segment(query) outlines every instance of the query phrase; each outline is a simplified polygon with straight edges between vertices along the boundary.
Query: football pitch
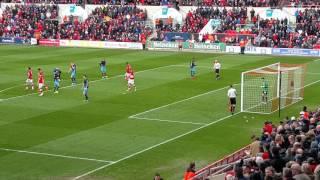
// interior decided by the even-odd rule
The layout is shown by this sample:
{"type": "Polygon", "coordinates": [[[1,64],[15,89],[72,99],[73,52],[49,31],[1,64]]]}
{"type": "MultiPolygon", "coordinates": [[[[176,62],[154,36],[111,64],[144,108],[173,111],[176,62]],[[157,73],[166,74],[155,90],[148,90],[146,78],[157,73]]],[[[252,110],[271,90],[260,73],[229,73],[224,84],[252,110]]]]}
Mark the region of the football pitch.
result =
{"type": "Polygon", "coordinates": [[[260,133],[264,120],[270,120],[277,123],[286,116],[295,116],[306,104],[311,110],[319,106],[320,78],[320,58],[296,57],[286,57],[200,53],[94,49],[76,48],[55,48],[20,46],[0,46],[0,179],[8,180],[67,179],[147,180],[152,178],[157,171],[167,180],[181,179],[186,167],[191,161],[195,161],[198,169],[250,143],[251,135],[260,133]],[[279,119],[278,112],[268,115],[240,113],[238,107],[235,115],[231,116],[227,109],[228,100],[226,95],[229,84],[234,84],[240,95],[240,79],[241,72],[275,63],[280,62],[296,64],[307,63],[307,72],[305,80],[304,100],[283,109],[279,119]],[[40,98],[36,91],[25,90],[26,71],[29,66],[33,68],[34,80],[36,80],[37,67],[41,67],[44,71],[49,90],[40,98]],[[126,61],[130,63],[136,73],[135,81],[137,88],[136,92],[126,93],[127,86],[124,77],[126,61]],[[53,82],[52,70],[57,67],[62,70],[61,88],[58,95],[52,92],[53,82]],[[87,74],[89,81],[89,102],[83,101],[82,90],[82,74],[87,74]],[[68,71],[70,62],[77,63],[77,85],[72,87],[68,71]],[[212,61],[217,58],[222,64],[222,78],[216,81],[212,69],[212,61]],[[197,67],[197,79],[191,80],[189,72],[189,62],[195,56],[197,67]],[[98,63],[106,57],[108,79],[101,79],[98,63]]]}

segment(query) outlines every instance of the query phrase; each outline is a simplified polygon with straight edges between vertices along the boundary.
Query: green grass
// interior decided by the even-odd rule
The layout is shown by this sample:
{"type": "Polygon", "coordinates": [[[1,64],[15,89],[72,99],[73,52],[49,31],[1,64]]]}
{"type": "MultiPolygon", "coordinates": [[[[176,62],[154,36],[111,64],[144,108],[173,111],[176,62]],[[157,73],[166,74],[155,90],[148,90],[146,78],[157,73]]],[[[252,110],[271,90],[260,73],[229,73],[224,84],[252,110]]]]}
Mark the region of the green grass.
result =
{"type": "Polygon", "coordinates": [[[102,179],[123,180],[132,179],[143,180],[151,179],[156,171],[166,179],[180,179],[188,163],[192,161],[200,168],[250,143],[250,135],[259,133],[264,121],[269,120],[276,122],[286,116],[297,115],[303,105],[307,105],[311,108],[318,106],[317,95],[320,90],[318,82],[305,89],[305,99],[283,110],[282,117],[278,119],[278,113],[263,115],[241,113],[228,118],[226,91],[227,85],[240,83],[240,72],[278,62],[295,63],[308,63],[308,72],[305,85],[320,80],[319,73],[320,61],[313,61],[318,58],[294,57],[283,57],[194,53],[178,52],[166,52],[72,48],[53,48],[22,46],[0,46],[0,116],[0,179],[21,179],[25,180],[46,179],[71,179],[100,167],[105,167],[86,176],[82,179],[102,179]],[[28,65],[35,70],[39,67],[43,68],[50,88],[52,87],[52,71],[56,66],[63,70],[60,94],[54,94],[50,91],[40,98],[34,91],[23,89],[28,65]],[[69,62],[75,62],[78,67],[78,82],[81,83],[81,74],[87,74],[91,82],[89,92],[90,101],[87,103],[83,101],[81,85],[70,87],[68,68],[69,62]],[[136,83],[138,92],[125,94],[126,84],[123,78],[126,62],[130,62],[136,72],[136,83]],[[216,81],[210,68],[214,59],[220,59],[223,68],[221,80],[216,81]],[[98,64],[102,57],[107,59],[109,79],[101,81],[98,64]],[[188,64],[192,57],[196,58],[198,67],[196,80],[190,80],[188,64]],[[86,160],[26,153],[25,151],[86,158],[86,160]],[[112,163],[89,160],[89,159],[112,161],[112,163]],[[5,151],[5,149],[19,150],[24,152],[5,151]],[[156,119],[176,122],[152,121],[156,119]]]}

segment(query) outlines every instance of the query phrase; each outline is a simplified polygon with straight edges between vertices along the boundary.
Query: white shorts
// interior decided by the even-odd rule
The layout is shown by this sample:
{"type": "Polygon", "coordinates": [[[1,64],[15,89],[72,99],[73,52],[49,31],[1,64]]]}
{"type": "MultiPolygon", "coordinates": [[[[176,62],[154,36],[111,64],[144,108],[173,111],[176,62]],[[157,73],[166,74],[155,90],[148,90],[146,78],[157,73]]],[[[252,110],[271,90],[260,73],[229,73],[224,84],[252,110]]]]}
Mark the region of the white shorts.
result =
{"type": "Polygon", "coordinates": [[[134,79],[129,79],[128,81],[128,85],[134,85],[134,79]]]}
{"type": "Polygon", "coordinates": [[[26,84],[30,85],[33,84],[33,79],[27,79],[26,82],[26,84]]]}
{"type": "Polygon", "coordinates": [[[39,89],[42,89],[44,85],[44,83],[39,83],[38,86],[39,89]]]}

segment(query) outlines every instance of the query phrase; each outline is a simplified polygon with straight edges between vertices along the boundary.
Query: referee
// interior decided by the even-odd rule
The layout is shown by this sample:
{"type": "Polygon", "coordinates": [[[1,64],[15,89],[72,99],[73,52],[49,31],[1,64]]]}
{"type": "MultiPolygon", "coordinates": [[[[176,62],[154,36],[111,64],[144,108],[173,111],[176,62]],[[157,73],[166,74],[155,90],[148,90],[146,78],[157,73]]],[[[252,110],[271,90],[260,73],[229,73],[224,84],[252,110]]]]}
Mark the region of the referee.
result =
{"type": "Polygon", "coordinates": [[[216,80],[220,79],[220,75],[221,65],[218,61],[219,60],[215,60],[213,65],[213,69],[215,73],[216,77],[216,80]]]}
{"type": "Polygon", "coordinates": [[[230,111],[232,115],[233,115],[235,111],[236,103],[236,97],[237,93],[235,88],[233,88],[233,85],[230,85],[230,87],[227,93],[228,99],[229,97],[230,111]]]}

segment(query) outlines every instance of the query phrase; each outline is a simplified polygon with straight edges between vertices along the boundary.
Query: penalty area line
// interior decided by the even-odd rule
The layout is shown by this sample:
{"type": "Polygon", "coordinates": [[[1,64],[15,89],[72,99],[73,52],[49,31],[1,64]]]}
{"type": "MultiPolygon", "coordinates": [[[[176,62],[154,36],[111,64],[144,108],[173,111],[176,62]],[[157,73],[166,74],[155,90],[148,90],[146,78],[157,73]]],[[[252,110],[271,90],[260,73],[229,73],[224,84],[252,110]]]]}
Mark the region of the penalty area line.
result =
{"type": "Polygon", "coordinates": [[[202,126],[187,132],[159,143],[137,152],[127,156],[118,160],[113,162],[114,163],[107,164],[92,170],[85,173],[74,178],[73,179],[73,180],[77,180],[87,176],[100,170],[118,163],[133,157],[137,155],[141,154],[147,151],[151,150],[160,146],[176,140],[183,137],[198,131],[212,125],[229,118],[238,114],[242,112],[238,112],[233,115],[226,116],[217,120],[202,126]]]}
{"type": "Polygon", "coordinates": [[[175,123],[186,124],[201,125],[208,125],[205,123],[199,123],[195,122],[181,121],[170,120],[160,119],[152,118],[136,117],[128,117],[131,119],[141,120],[154,121],[162,122],[175,123]]]}
{"type": "MultiPolygon", "coordinates": [[[[208,94],[216,92],[229,88],[231,86],[228,86],[221,88],[210,91],[200,94],[184,99],[170,103],[162,106],[151,109],[143,112],[139,113],[129,116],[129,118],[135,118],[139,116],[147,113],[150,112],[160,109],[173,105],[183,102],[197,98],[208,94]]],[[[234,84],[234,86],[235,86],[240,84],[234,84]]]]}
{"type": "Polygon", "coordinates": [[[101,159],[88,158],[72,156],[56,154],[47,153],[31,151],[21,150],[5,148],[0,148],[0,151],[14,152],[19,153],[31,154],[38,155],[54,157],[64,158],[71,159],[82,160],[98,162],[108,163],[111,164],[109,163],[114,163],[114,161],[100,160],[101,159]]]}

